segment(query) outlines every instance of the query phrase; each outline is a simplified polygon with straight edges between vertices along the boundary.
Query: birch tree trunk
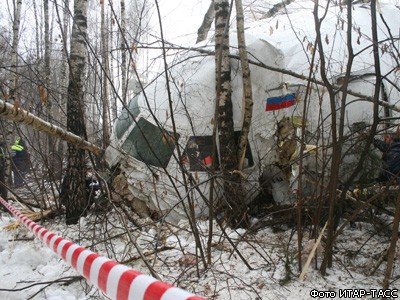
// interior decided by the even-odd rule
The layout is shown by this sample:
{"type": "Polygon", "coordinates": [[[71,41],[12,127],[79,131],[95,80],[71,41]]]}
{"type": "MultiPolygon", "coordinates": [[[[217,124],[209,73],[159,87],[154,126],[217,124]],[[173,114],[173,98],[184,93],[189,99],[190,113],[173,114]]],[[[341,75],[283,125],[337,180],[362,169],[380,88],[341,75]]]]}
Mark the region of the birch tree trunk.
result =
{"type": "Polygon", "coordinates": [[[37,43],[36,48],[36,53],[38,60],[40,57],[40,52],[41,45],[39,37],[40,37],[39,31],[40,31],[39,23],[38,18],[38,12],[37,8],[36,3],[34,0],[33,3],[35,24],[35,28],[36,42],[37,43]]]}
{"type": "MultiPolygon", "coordinates": [[[[84,83],[86,51],[87,27],[87,0],[74,0],[74,14],[70,45],[70,56],[69,65],[70,69],[68,89],[67,108],[67,130],[81,137],[85,137],[84,110],[84,92],[83,87],[84,83]]],[[[67,173],[64,179],[63,187],[67,190],[60,199],[66,208],[66,224],[76,224],[81,216],[85,213],[87,206],[85,191],[85,178],[86,174],[85,151],[76,147],[74,144],[68,143],[68,158],[67,173]]]]}
{"type": "MultiPolygon", "coordinates": [[[[60,123],[62,128],[66,128],[66,117],[67,101],[66,101],[68,93],[67,87],[68,83],[68,54],[67,45],[69,26],[69,0],[63,0],[64,5],[63,12],[63,16],[62,23],[60,16],[57,2],[55,5],[60,26],[61,33],[63,44],[63,48],[61,54],[61,66],[60,75],[59,98],[59,107],[58,112],[60,123]]],[[[58,140],[57,147],[57,151],[60,157],[64,157],[64,143],[58,140]]]]}
{"type": "MultiPolygon", "coordinates": [[[[126,25],[125,4],[125,0],[121,0],[120,2],[121,24],[120,35],[121,35],[120,39],[121,55],[121,76],[122,86],[121,84],[122,90],[122,100],[125,107],[128,103],[127,102],[127,62],[126,47],[125,43],[126,31],[126,25]]],[[[115,118],[117,116],[113,116],[115,120],[115,118]]]]}
{"type": "Polygon", "coordinates": [[[48,101],[48,93],[50,82],[50,77],[51,73],[50,66],[50,46],[49,25],[49,1],[47,0],[43,0],[44,20],[44,42],[45,46],[44,61],[44,70],[45,78],[44,82],[45,86],[45,99],[42,98],[43,104],[45,105],[50,103],[46,102],[48,101]]]}
{"type": "Polygon", "coordinates": [[[211,0],[211,2],[207,12],[205,15],[202,23],[198,30],[197,34],[198,34],[196,42],[197,43],[204,41],[207,37],[208,33],[210,29],[215,16],[214,1],[215,0],[211,0]]]}
{"type": "Polygon", "coordinates": [[[17,63],[18,65],[18,47],[19,39],[20,17],[22,4],[22,0],[14,0],[14,3],[13,36],[11,52],[11,78],[9,96],[11,102],[19,101],[17,96],[16,91],[18,76],[17,63]]]}
{"type": "MultiPolygon", "coordinates": [[[[50,32],[49,27],[50,29],[49,18],[49,0],[43,0],[44,20],[44,42],[45,46],[44,59],[44,87],[41,95],[42,99],[42,104],[45,108],[46,118],[49,122],[52,115],[52,104],[49,96],[49,92],[51,84],[51,80],[50,57],[51,56],[50,49],[50,32]]],[[[46,136],[47,143],[46,147],[47,149],[47,153],[53,152],[53,141],[51,136],[46,136]]],[[[53,162],[50,162],[50,165],[53,165],[53,162]]]]}
{"type": "Polygon", "coordinates": [[[103,89],[102,94],[103,95],[102,99],[103,123],[102,121],[103,133],[103,146],[106,147],[109,145],[110,136],[109,123],[109,101],[108,92],[109,70],[108,47],[108,40],[106,22],[106,16],[104,4],[105,0],[101,0],[101,35],[102,47],[101,45],[102,53],[102,64],[103,76],[102,85],[103,89]]]}
{"type": "Polygon", "coordinates": [[[243,103],[242,107],[243,111],[242,128],[239,142],[238,151],[238,170],[242,170],[243,168],[247,144],[248,136],[250,130],[252,117],[253,104],[252,93],[252,86],[251,81],[249,64],[247,54],[245,37],[244,24],[244,18],[242,2],[241,0],[235,0],[236,5],[236,9],[237,31],[239,52],[242,70],[243,90],[243,103]]]}
{"type": "Polygon", "coordinates": [[[239,173],[234,171],[238,168],[237,151],[237,147],[234,135],[233,112],[231,93],[231,68],[229,56],[229,21],[230,9],[228,0],[214,0],[215,16],[215,48],[216,82],[216,97],[218,105],[218,117],[219,139],[221,163],[221,169],[223,174],[224,186],[224,201],[227,205],[224,207],[226,220],[233,228],[243,224],[243,194],[241,186],[241,179],[239,173]]]}
{"type": "MultiPolygon", "coordinates": [[[[119,54],[117,54],[118,59],[113,59],[112,54],[110,59],[111,50],[114,44],[114,31],[113,27],[116,22],[112,20],[112,16],[110,12],[107,18],[106,27],[108,31],[107,37],[108,61],[108,65],[107,65],[109,72],[108,71],[109,81],[109,86],[111,86],[109,89],[108,114],[109,135],[111,135],[112,127],[113,122],[117,119],[118,115],[117,108],[117,104],[120,93],[115,89],[116,85],[114,79],[119,76],[118,69],[120,67],[120,63],[119,54]],[[117,75],[114,74],[117,69],[117,75]]],[[[118,40],[118,33],[117,38],[118,40]]]]}
{"type": "MultiPolygon", "coordinates": [[[[13,3],[14,4],[13,9],[13,35],[11,53],[11,70],[10,79],[11,77],[9,92],[9,101],[14,105],[18,105],[17,87],[18,81],[18,45],[19,41],[20,19],[22,4],[22,0],[14,0],[13,3]]],[[[11,160],[9,156],[9,151],[6,151],[6,157],[4,169],[4,182],[7,184],[11,182],[11,172],[12,168],[11,164],[11,160]]],[[[6,145],[12,145],[14,141],[14,135],[13,124],[10,122],[5,122],[6,132],[6,145]]],[[[5,196],[7,196],[7,191],[5,191],[5,196]]]]}

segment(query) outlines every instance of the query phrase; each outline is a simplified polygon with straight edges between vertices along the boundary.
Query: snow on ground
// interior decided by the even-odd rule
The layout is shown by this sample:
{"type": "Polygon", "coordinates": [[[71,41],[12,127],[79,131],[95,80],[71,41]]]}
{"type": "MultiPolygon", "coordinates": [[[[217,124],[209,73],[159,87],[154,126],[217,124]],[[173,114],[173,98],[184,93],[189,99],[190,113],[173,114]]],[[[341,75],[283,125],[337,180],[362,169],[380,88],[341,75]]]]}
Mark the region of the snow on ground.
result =
{"type": "MultiPolygon", "coordinates": [[[[237,248],[238,253],[216,225],[214,229],[212,247],[212,262],[205,272],[200,262],[197,270],[195,260],[195,241],[188,222],[182,222],[176,226],[155,224],[145,225],[148,220],[143,220],[141,230],[128,221],[121,219],[122,215],[113,210],[105,215],[92,215],[81,219],[79,224],[67,227],[61,217],[43,223],[43,227],[104,256],[123,262],[134,269],[150,274],[132,243],[137,243],[156,272],[166,282],[211,299],[313,299],[310,295],[312,290],[337,292],[341,289],[381,289],[386,263],[379,264],[379,259],[388,245],[389,239],[388,235],[378,235],[372,226],[366,223],[357,223],[355,227],[349,227],[339,238],[335,250],[334,267],[328,270],[328,275],[324,277],[311,265],[304,281],[300,281],[296,261],[296,232],[287,227],[282,230],[263,229],[255,234],[245,234],[244,230],[233,231],[227,228],[226,232],[237,248]],[[131,238],[122,224],[126,222],[131,238]],[[157,248],[158,255],[152,255],[157,248]],[[246,264],[252,267],[251,271],[246,264]]],[[[107,299],[96,288],[92,287],[50,250],[24,228],[9,231],[3,227],[16,219],[3,211],[0,218],[0,299],[107,299]]],[[[395,261],[392,288],[400,286],[399,255],[395,261]]],[[[207,242],[208,222],[199,222],[198,227],[204,246],[207,242]]]]}

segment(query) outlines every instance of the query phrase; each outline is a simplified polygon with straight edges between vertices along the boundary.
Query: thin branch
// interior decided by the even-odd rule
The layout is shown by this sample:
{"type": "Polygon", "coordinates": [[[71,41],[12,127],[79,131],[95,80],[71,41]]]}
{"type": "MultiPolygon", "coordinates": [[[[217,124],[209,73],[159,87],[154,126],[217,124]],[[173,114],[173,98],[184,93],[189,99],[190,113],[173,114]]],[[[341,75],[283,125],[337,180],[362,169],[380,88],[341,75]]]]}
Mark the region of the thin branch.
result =
{"type": "Polygon", "coordinates": [[[51,285],[57,283],[69,284],[75,281],[81,280],[84,279],[82,276],[70,276],[68,277],[64,277],[53,281],[37,282],[21,288],[7,289],[0,289],[1,293],[2,291],[7,292],[17,292],[29,289],[35,286],[42,285],[51,285]]]}

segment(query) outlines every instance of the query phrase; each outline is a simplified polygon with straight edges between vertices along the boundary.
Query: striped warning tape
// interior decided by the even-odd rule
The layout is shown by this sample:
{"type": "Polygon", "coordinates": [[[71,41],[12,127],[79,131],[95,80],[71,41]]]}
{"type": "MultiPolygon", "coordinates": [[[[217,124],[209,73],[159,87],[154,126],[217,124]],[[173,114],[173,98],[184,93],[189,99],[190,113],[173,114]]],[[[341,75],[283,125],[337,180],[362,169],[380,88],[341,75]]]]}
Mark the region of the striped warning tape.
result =
{"type": "Polygon", "coordinates": [[[112,299],[125,300],[129,299],[140,300],[179,300],[183,299],[190,300],[206,300],[188,292],[157,280],[150,276],[141,273],[95,253],[71,242],[49,231],[28,218],[0,197],[0,202],[45,244],[67,263],[112,299]]]}

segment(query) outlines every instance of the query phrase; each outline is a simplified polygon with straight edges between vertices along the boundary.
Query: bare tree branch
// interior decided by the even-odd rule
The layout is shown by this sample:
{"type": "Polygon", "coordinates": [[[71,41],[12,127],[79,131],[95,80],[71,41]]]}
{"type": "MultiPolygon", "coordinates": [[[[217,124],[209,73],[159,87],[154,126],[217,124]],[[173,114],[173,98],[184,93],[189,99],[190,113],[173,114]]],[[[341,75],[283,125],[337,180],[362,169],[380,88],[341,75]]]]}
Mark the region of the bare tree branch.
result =
{"type": "Polygon", "coordinates": [[[99,157],[103,154],[104,150],[78,136],[44,120],[21,108],[10,104],[0,99],[0,116],[13,121],[23,123],[32,127],[39,131],[43,132],[66,141],[69,143],[73,144],[77,147],[87,150],[99,157]]]}

